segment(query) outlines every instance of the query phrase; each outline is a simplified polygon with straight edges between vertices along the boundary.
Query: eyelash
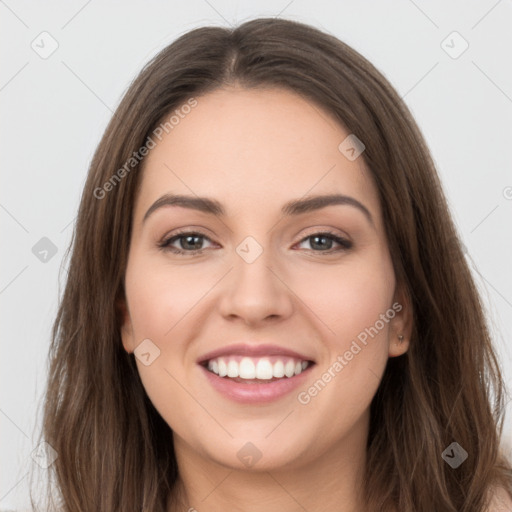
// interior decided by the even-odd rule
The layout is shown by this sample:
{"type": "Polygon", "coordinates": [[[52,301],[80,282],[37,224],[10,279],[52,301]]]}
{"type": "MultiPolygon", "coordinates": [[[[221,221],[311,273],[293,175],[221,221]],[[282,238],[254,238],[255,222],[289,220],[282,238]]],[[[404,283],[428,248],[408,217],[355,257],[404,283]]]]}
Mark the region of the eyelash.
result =
{"type": "MultiPolygon", "coordinates": [[[[157,246],[164,251],[168,251],[176,254],[187,255],[195,255],[202,254],[205,249],[199,249],[187,251],[173,247],[170,244],[177,240],[186,236],[197,236],[211,241],[207,235],[198,231],[181,231],[168,238],[161,241],[157,246]]],[[[339,248],[334,250],[330,249],[326,251],[316,251],[312,249],[308,250],[320,254],[330,254],[341,251],[349,251],[352,247],[353,243],[341,237],[330,231],[323,231],[319,232],[316,232],[306,236],[298,242],[299,244],[315,236],[321,236],[332,240],[342,246],[339,248]]]]}

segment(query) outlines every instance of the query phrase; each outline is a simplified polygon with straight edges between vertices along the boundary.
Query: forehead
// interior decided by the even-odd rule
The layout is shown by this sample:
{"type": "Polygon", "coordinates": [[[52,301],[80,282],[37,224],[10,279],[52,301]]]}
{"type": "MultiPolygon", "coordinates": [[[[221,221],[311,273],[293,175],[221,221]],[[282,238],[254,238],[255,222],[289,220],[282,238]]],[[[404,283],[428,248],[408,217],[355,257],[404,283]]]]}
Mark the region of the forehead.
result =
{"type": "Polygon", "coordinates": [[[378,220],[379,208],[377,192],[362,157],[351,161],[339,150],[339,145],[351,134],[325,109],[295,93],[282,89],[252,89],[230,88],[221,89],[196,98],[197,105],[173,118],[174,124],[158,138],[153,137],[156,145],[145,158],[142,183],[138,200],[139,209],[147,207],[164,193],[191,194],[213,197],[227,205],[227,210],[238,211],[244,207],[260,210],[264,204],[271,208],[275,203],[276,209],[289,200],[309,195],[338,193],[352,196],[364,203],[378,220]]]}

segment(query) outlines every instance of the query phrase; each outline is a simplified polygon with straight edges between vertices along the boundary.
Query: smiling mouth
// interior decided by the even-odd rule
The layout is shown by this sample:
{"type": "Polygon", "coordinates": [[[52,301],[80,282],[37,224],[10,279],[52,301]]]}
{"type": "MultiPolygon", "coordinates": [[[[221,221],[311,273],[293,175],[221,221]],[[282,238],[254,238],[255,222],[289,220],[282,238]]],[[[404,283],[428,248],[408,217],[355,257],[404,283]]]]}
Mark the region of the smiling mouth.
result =
{"type": "Polygon", "coordinates": [[[250,384],[263,384],[291,378],[300,374],[315,363],[313,361],[303,360],[296,358],[280,356],[254,357],[240,356],[225,356],[211,359],[201,364],[210,372],[218,376],[234,382],[250,384]]]}

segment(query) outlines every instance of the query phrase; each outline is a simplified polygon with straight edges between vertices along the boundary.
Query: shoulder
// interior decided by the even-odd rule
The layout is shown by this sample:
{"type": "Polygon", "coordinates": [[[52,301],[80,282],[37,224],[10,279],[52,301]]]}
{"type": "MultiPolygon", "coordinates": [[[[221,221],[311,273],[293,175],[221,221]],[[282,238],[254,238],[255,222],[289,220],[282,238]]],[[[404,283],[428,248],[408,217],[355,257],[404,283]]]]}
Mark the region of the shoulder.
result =
{"type": "Polygon", "coordinates": [[[512,512],[512,498],[510,494],[502,487],[495,487],[491,492],[491,500],[489,505],[485,512],[512,512]]]}

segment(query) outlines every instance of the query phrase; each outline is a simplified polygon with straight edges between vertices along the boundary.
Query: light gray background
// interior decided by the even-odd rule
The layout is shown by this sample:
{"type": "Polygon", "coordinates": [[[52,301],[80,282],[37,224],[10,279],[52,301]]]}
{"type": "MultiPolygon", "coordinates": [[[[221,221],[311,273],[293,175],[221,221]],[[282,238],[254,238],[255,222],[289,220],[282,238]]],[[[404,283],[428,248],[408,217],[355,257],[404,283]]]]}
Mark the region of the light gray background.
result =
{"type": "MultiPolygon", "coordinates": [[[[79,198],[90,160],[108,121],[130,81],[157,51],[190,29],[207,24],[230,25],[261,15],[286,17],[314,25],[339,37],[368,58],[382,71],[408,103],[429,144],[486,305],[510,390],[512,386],[512,273],[510,269],[512,242],[512,175],[511,171],[512,81],[512,5],[510,1],[357,1],[295,0],[248,2],[213,0],[122,2],[93,0],[50,2],[0,0],[1,69],[0,73],[2,184],[0,192],[0,220],[2,232],[0,288],[2,356],[0,362],[0,405],[1,451],[0,510],[27,509],[28,476],[40,420],[40,400],[46,377],[46,359],[51,325],[56,312],[60,264],[70,239],[79,198]],[[469,48],[457,58],[450,57],[441,44],[455,30],[469,43],[469,48]],[[48,237],[57,248],[57,254],[44,263],[31,250],[42,237],[48,237]],[[31,48],[31,43],[49,49],[49,39],[41,41],[45,30],[58,42],[58,49],[45,60],[31,48]]],[[[506,449],[512,451],[512,411],[509,403],[506,449]]],[[[453,36],[445,42],[454,53],[463,47],[453,36]]]]}

